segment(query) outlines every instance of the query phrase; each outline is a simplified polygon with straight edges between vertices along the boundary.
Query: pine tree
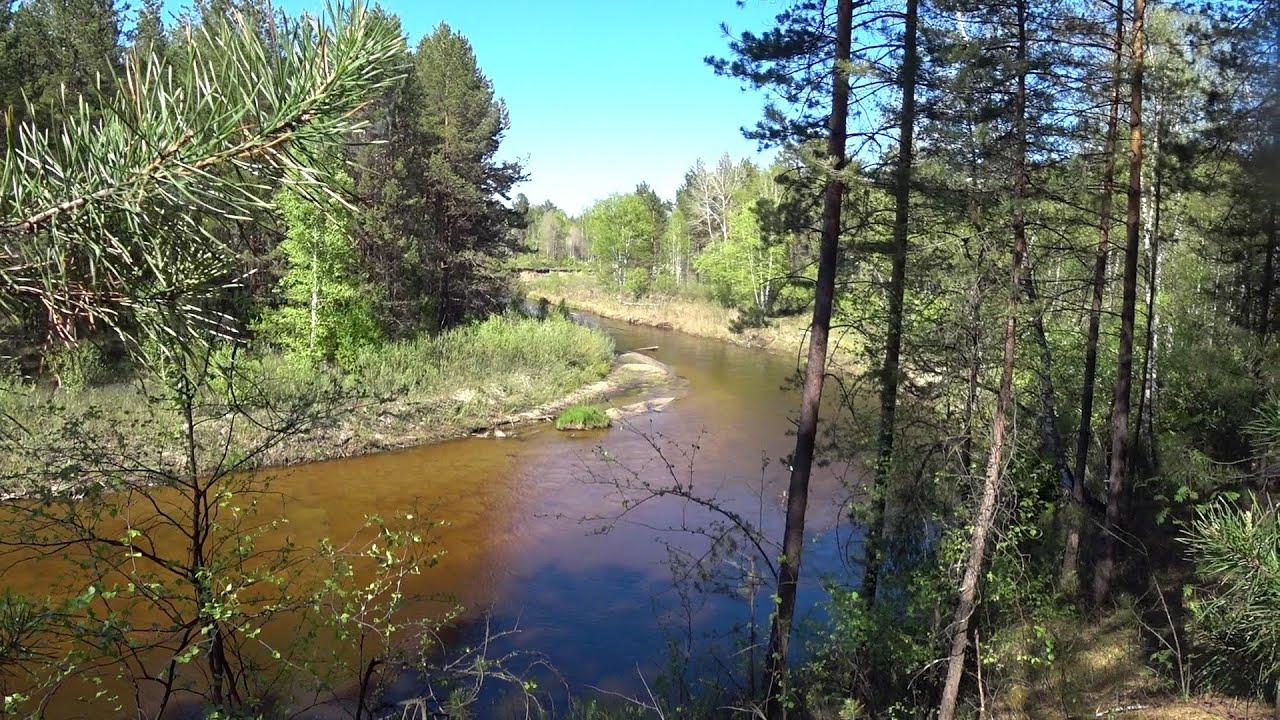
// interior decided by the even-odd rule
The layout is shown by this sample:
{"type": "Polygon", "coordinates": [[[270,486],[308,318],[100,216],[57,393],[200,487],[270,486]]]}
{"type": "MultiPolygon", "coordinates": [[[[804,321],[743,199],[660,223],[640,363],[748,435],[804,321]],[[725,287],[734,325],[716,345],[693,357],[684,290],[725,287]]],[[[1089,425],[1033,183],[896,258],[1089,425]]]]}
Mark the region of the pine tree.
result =
{"type": "Polygon", "coordinates": [[[241,251],[216,230],[271,205],[245,176],[315,188],[328,178],[318,160],[333,156],[338,144],[361,125],[349,114],[393,83],[400,38],[358,4],[320,22],[283,22],[272,46],[233,21],[219,20],[200,31],[204,41],[183,46],[184,59],[175,67],[157,58],[128,60],[121,80],[106,96],[112,110],[100,120],[84,105],[62,121],[58,132],[44,133],[36,122],[23,123],[4,155],[0,175],[7,190],[0,202],[0,310],[16,312],[39,307],[56,337],[71,341],[81,325],[105,326],[135,337],[141,325],[184,338],[189,330],[233,332],[217,303],[237,278],[241,251]],[[263,127],[260,117],[276,117],[276,123],[263,127]]]}
{"type": "Polygon", "coordinates": [[[518,250],[511,229],[519,220],[501,201],[524,176],[519,164],[499,161],[497,154],[509,121],[505,104],[495,96],[492,84],[481,72],[469,41],[443,23],[420,41],[414,55],[421,95],[416,121],[430,142],[425,159],[427,173],[424,204],[426,243],[424,259],[435,272],[433,296],[436,328],[444,329],[500,308],[508,298],[508,277],[500,261],[518,250]]]}
{"type": "MultiPolygon", "coordinates": [[[[34,0],[20,4],[12,19],[16,45],[13,57],[19,64],[15,69],[20,75],[19,89],[32,104],[38,120],[45,128],[62,119],[64,103],[74,106],[81,98],[92,107],[99,103],[100,87],[110,88],[114,76],[121,68],[122,54],[120,13],[112,0],[34,0]]],[[[20,113],[25,109],[15,98],[10,99],[20,113]]]]}
{"type": "Polygon", "coordinates": [[[130,50],[143,57],[154,55],[163,57],[167,51],[168,43],[163,16],[163,5],[161,0],[144,0],[137,14],[134,27],[130,37],[130,50]]]}
{"type": "Polygon", "coordinates": [[[1142,231],[1143,166],[1144,160],[1143,116],[1146,0],[1134,0],[1130,36],[1131,52],[1129,112],[1129,173],[1119,346],[1112,416],[1111,453],[1107,484],[1107,499],[1099,557],[1094,569],[1092,596],[1095,606],[1109,599],[1119,551],[1118,533],[1122,531],[1122,504],[1130,471],[1130,410],[1132,387],[1139,244],[1142,231]]]}
{"type": "Polygon", "coordinates": [[[384,289],[379,312],[384,327],[392,336],[404,336],[419,331],[444,329],[503,307],[509,298],[509,273],[501,261],[520,250],[523,217],[502,202],[523,177],[521,166],[496,158],[508,123],[506,108],[479,67],[469,42],[442,23],[407,56],[407,77],[398,88],[367,111],[371,128],[360,144],[354,151],[354,193],[360,201],[354,228],[363,264],[372,282],[384,289]]]}

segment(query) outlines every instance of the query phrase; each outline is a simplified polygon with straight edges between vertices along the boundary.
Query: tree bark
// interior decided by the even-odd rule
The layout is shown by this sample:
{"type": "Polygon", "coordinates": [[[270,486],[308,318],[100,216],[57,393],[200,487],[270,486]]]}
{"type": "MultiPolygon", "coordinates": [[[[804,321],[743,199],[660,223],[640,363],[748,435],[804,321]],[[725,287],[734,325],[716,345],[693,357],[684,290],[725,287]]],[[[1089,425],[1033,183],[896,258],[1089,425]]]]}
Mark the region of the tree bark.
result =
{"type": "Polygon", "coordinates": [[[874,603],[882,564],[888,487],[891,474],[898,389],[900,382],[900,361],[909,230],[911,184],[916,106],[915,97],[918,69],[917,31],[918,19],[918,0],[907,0],[905,11],[903,56],[899,85],[902,95],[900,118],[898,153],[895,170],[894,191],[895,212],[892,243],[892,262],[889,292],[885,351],[880,376],[880,400],[881,408],[876,469],[871,496],[872,510],[865,542],[866,547],[862,593],[867,603],[874,603]]]}
{"type": "Polygon", "coordinates": [[[1163,163],[1160,155],[1163,132],[1157,110],[1157,131],[1154,152],[1154,166],[1153,207],[1148,259],[1146,310],[1146,327],[1144,339],[1144,355],[1137,418],[1137,451],[1133,454],[1142,460],[1144,471],[1156,472],[1158,460],[1154,420],[1155,406],[1156,361],[1158,322],[1156,299],[1158,289],[1163,189],[1163,163]]]}
{"type": "Polygon", "coordinates": [[[1143,152],[1142,113],[1145,41],[1144,28],[1146,0],[1134,0],[1132,27],[1132,66],[1131,71],[1129,177],[1127,205],[1125,262],[1122,283],[1122,300],[1117,371],[1112,418],[1112,451],[1109,466],[1106,509],[1100,552],[1093,579],[1093,601],[1096,607],[1109,599],[1114,578],[1118,546],[1117,537],[1121,524],[1121,508],[1130,452],[1129,413],[1132,391],[1134,331],[1136,305],[1138,250],[1141,231],[1141,213],[1143,152]]]}
{"type": "Polygon", "coordinates": [[[993,527],[1000,487],[1009,413],[1013,402],[1013,377],[1017,339],[1017,325],[1023,290],[1022,274],[1027,245],[1025,207],[1028,181],[1027,160],[1028,134],[1026,115],[1028,59],[1027,1],[1017,2],[1017,81],[1014,103],[1017,151],[1013,190],[1014,202],[1011,223],[1013,238],[1010,295],[1005,326],[1004,349],[991,444],[981,498],[975,519],[968,557],[960,588],[960,595],[951,629],[952,643],[938,716],[939,720],[954,720],[965,662],[970,619],[975,609],[987,541],[993,527]]]}
{"type": "Polygon", "coordinates": [[[320,282],[318,252],[317,246],[319,238],[313,238],[314,243],[312,249],[312,282],[309,315],[309,335],[308,352],[314,354],[318,322],[319,290],[320,282]]]}
{"type": "Polygon", "coordinates": [[[1027,301],[1036,305],[1032,319],[1033,332],[1039,350],[1040,360],[1037,373],[1041,404],[1041,429],[1043,442],[1051,458],[1063,492],[1069,494],[1073,492],[1076,484],[1071,470],[1067,463],[1065,446],[1058,428],[1058,421],[1056,393],[1052,375],[1053,358],[1044,321],[1044,311],[1040,303],[1033,272],[1027,271],[1024,276],[1027,301]]]}
{"type": "Polygon", "coordinates": [[[1089,449],[1092,441],[1092,421],[1097,369],[1097,360],[1103,297],[1107,281],[1107,262],[1111,247],[1112,208],[1115,189],[1116,155],[1122,80],[1121,75],[1124,35],[1123,0],[1116,0],[1113,38],[1112,83],[1104,147],[1104,161],[1099,212],[1099,234],[1092,281],[1092,296],[1087,334],[1073,485],[1067,515],[1067,533],[1059,584],[1066,593],[1073,594],[1078,586],[1079,549],[1084,516],[1084,488],[1088,466],[1089,449]]]}
{"type": "Polygon", "coordinates": [[[818,412],[822,403],[822,386],[827,373],[827,342],[831,332],[831,316],[836,293],[836,272],[840,251],[841,207],[845,194],[844,182],[846,130],[849,117],[849,79],[847,75],[854,13],[853,0],[839,0],[836,9],[836,36],[835,59],[832,64],[831,116],[827,141],[827,155],[832,165],[823,199],[822,230],[818,260],[818,280],[814,289],[813,324],[809,334],[809,353],[800,400],[800,417],[796,427],[796,448],[791,457],[791,480],[787,487],[787,516],[782,542],[782,561],[778,569],[778,606],[769,629],[769,653],[764,665],[768,681],[768,696],[765,700],[765,713],[771,720],[786,717],[787,659],[796,604],[796,586],[800,579],[800,561],[804,546],[804,523],[809,501],[809,476],[813,469],[814,446],[818,436],[818,412]]]}
{"type": "Polygon", "coordinates": [[[1268,218],[1267,241],[1265,250],[1262,283],[1260,294],[1260,315],[1257,330],[1258,337],[1265,341],[1269,335],[1272,324],[1272,307],[1275,277],[1275,266],[1277,247],[1277,212],[1276,203],[1274,199],[1270,205],[1268,218]]]}
{"type": "Polygon", "coordinates": [[[812,325],[789,485],[782,560],[779,567],[777,587],[778,605],[771,624],[766,670],[767,683],[766,714],[771,720],[786,717],[786,694],[788,690],[788,653],[804,540],[804,526],[825,373],[838,259],[838,248],[842,222],[842,203],[845,187],[842,175],[845,166],[849,88],[847,68],[851,48],[853,0],[838,0],[836,34],[832,71],[833,83],[827,154],[832,165],[825,189],[818,271],[812,325]]]}

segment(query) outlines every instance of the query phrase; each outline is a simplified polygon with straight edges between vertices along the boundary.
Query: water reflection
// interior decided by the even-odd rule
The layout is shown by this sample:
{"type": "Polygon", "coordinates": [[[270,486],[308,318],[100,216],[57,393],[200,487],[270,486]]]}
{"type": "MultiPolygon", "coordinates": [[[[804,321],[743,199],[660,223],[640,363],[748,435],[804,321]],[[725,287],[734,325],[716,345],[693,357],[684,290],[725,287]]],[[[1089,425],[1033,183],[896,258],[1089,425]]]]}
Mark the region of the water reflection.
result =
{"type": "MultiPolygon", "coordinates": [[[[767,585],[711,592],[713,581],[673,586],[669,557],[706,552],[706,537],[672,528],[703,528],[713,515],[677,497],[662,497],[629,514],[605,534],[600,520],[620,513],[618,490],[609,479],[621,477],[666,485],[672,472],[721,505],[760,526],[767,537],[781,537],[787,469],[779,460],[792,450],[790,415],[798,405],[797,393],[783,386],[795,368],[791,359],[674,332],[602,322],[621,350],[658,345],[650,354],[670,365],[680,377],[672,386],[652,389],[653,396],[680,395],[668,409],[602,433],[564,434],[540,425],[507,438],[466,438],[427,447],[273,471],[289,538],[303,546],[357,535],[369,516],[411,511],[444,522],[432,535],[445,554],[438,565],[413,578],[405,594],[427,598],[410,609],[422,616],[440,612],[440,598],[454,598],[469,610],[447,639],[456,646],[473,646],[487,634],[517,629],[494,642],[493,654],[518,653],[525,664],[544,660],[549,669],[539,673],[542,689],[555,689],[561,708],[566,694],[596,689],[641,696],[657,675],[685,661],[704,674],[735,668],[749,656],[730,654],[742,637],[733,635],[755,617],[763,622],[769,614],[767,585]],[[655,446],[670,460],[670,468],[657,457],[655,446]],[[617,475],[620,465],[635,473],[617,475]]],[[[818,576],[840,566],[836,531],[849,468],[835,465],[815,469],[800,608],[812,608],[823,595],[818,576]]],[[[405,677],[392,690],[393,701],[421,694],[421,682],[405,677]]],[[[745,548],[728,558],[747,568],[751,553],[745,548]]],[[[338,707],[316,709],[314,717],[331,716],[338,707]]]]}

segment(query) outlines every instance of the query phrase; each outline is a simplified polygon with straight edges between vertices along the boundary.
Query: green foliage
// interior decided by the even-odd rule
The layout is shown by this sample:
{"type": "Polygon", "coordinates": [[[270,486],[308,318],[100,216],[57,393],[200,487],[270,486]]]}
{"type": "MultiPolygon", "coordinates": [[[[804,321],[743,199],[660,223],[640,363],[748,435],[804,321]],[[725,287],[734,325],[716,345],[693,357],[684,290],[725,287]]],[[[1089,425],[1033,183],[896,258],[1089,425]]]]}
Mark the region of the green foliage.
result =
{"type": "MultiPolygon", "coordinates": [[[[216,344],[200,357],[208,369],[198,394],[213,416],[205,430],[219,433],[227,419],[215,411],[230,397],[255,397],[263,412],[293,413],[351,395],[386,404],[398,414],[406,413],[444,438],[555,400],[607,373],[615,350],[607,334],[551,314],[545,322],[514,316],[500,316],[438,335],[359,349],[347,367],[317,364],[304,356],[277,353],[253,355],[244,345],[216,344]]],[[[77,436],[112,437],[121,444],[121,452],[159,468],[169,468],[180,457],[164,453],[182,423],[178,408],[167,402],[153,402],[151,388],[177,384],[187,372],[188,357],[149,341],[141,349],[148,370],[138,374],[137,383],[106,384],[51,394],[40,387],[15,381],[0,384],[0,415],[8,425],[39,431],[39,442],[73,454],[77,436]],[[44,420],[52,412],[74,418],[73,430],[44,420]]],[[[0,497],[41,491],[40,467],[27,464],[32,458],[13,445],[14,455],[0,455],[7,474],[0,476],[0,497]]],[[[362,413],[348,401],[325,409],[360,436],[387,431],[384,425],[364,426],[362,413]]],[[[275,447],[269,423],[236,422],[236,445],[275,447]]],[[[78,476],[71,465],[57,485],[76,484],[78,476]]],[[[196,459],[204,469],[219,460],[218,453],[196,459]]],[[[212,450],[221,449],[215,439],[205,438],[212,450]]]]}
{"type": "Polygon", "coordinates": [[[576,431],[602,429],[611,427],[611,420],[607,414],[599,408],[594,406],[580,405],[570,407],[561,412],[555,421],[556,430],[576,431]]]}
{"type": "Polygon", "coordinates": [[[226,226],[272,206],[259,188],[274,181],[318,190],[328,179],[319,160],[333,157],[349,134],[364,124],[352,112],[395,82],[402,40],[396,29],[358,3],[334,8],[324,21],[282,18],[270,36],[252,31],[241,15],[208,17],[173,60],[130,55],[117,82],[105,85],[101,116],[71,94],[61,108],[59,126],[48,134],[29,121],[18,126],[5,146],[0,182],[6,189],[0,208],[0,232],[6,255],[0,275],[0,309],[20,314],[30,303],[42,307],[50,322],[49,334],[74,338],[73,327],[85,323],[131,328],[140,323],[180,334],[184,325],[221,328],[226,320],[205,301],[236,281],[241,254],[226,226]]]}
{"type": "Polygon", "coordinates": [[[519,229],[524,218],[500,201],[524,175],[520,164],[498,160],[500,144],[509,122],[506,107],[480,68],[469,41],[443,23],[422,38],[416,49],[402,58],[410,65],[404,82],[369,112],[375,123],[371,139],[385,141],[360,147],[353,170],[355,194],[363,200],[356,214],[354,231],[365,272],[382,293],[379,314],[389,335],[404,338],[422,330],[439,331],[483,317],[506,306],[511,294],[509,261],[520,248],[519,229]]]}
{"type": "MultiPolygon", "coordinates": [[[[645,183],[632,193],[612,196],[594,204],[580,221],[590,242],[592,263],[603,284],[637,299],[647,295],[668,297],[681,294],[699,283],[709,288],[718,302],[727,308],[756,309],[765,315],[771,314],[777,297],[786,290],[801,254],[796,252],[804,237],[780,222],[786,191],[776,178],[786,169],[781,164],[763,172],[749,161],[736,162],[725,155],[714,167],[699,162],[689,172],[674,204],[664,201],[645,183]]],[[[530,211],[546,225],[553,209],[530,211]]]]}
{"type": "Polygon", "coordinates": [[[938,603],[944,602],[944,591],[936,578],[930,577],[926,568],[920,572],[899,576],[903,607],[896,609],[866,602],[856,590],[829,585],[830,600],[826,605],[830,620],[815,640],[816,656],[803,667],[798,680],[806,690],[806,704],[811,708],[833,706],[838,714],[851,699],[881,710],[896,705],[896,710],[862,717],[912,717],[911,713],[904,711],[914,703],[924,704],[929,700],[910,687],[934,657],[932,615],[938,603]]]}
{"type": "Polygon", "coordinates": [[[0,111],[11,108],[17,120],[29,119],[45,129],[58,121],[64,91],[72,97],[82,96],[95,113],[99,104],[98,77],[109,78],[120,71],[122,64],[121,40],[122,8],[110,0],[36,0],[22,3],[7,2],[0,12],[0,78],[0,111]]]}
{"type": "Polygon", "coordinates": [[[612,341],[602,333],[552,315],[545,321],[498,316],[435,336],[395,342],[359,353],[350,366],[349,377],[361,388],[374,395],[388,397],[402,396],[417,401],[458,395],[459,412],[475,404],[499,410],[515,403],[533,405],[553,399],[566,391],[605,374],[613,355],[612,341]]]}
{"type": "Polygon", "coordinates": [[[356,275],[356,252],[348,233],[349,215],[344,208],[331,201],[318,204],[286,189],[277,195],[277,204],[285,221],[285,239],[278,249],[287,267],[280,283],[282,306],[269,311],[256,327],[265,338],[289,351],[315,359],[349,364],[362,348],[376,345],[381,339],[374,312],[374,294],[356,275]]]}
{"type": "Polygon", "coordinates": [[[95,384],[102,379],[105,370],[101,351],[91,342],[82,341],[72,344],[62,345],[47,353],[46,358],[50,370],[57,379],[59,388],[68,391],[81,391],[95,384]]]}
{"type": "Polygon", "coordinates": [[[591,253],[599,276],[608,286],[623,290],[637,297],[645,293],[652,279],[653,241],[658,230],[650,206],[640,194],[632,193],[623,195],[615,194],[593,206],[584,216],[584,225],[591,244],[591,253]]]}
{"type": "Polygon", "coordinates": [[[524,248],[528,254],[518,257],[516,263],[523,267],[567,267],[587,258],[589,248],[585,246],[580,222],[569,217],[565,212],[549,201],[529,208],[525,217],[524,248]]]}
{"type": "Polygon", "coordinates": [[[769,318],[765,311],[757,306],[753,305],[740,310],[738,316],[730,323],[730,330],[737,334],[744,332],[749,329],[754,329],[767,327],[771,324],[769,318]]]}
{"type": "Polygon", "coordinates": [[[1261,696],[1274,693],[1280,683],[1280,508],[1256,496],[1250,506],[1236,504],[1223,499],[1209,504],[1198,511],[1184,538],[1200,580],[1186,602],[1192,620],[1190,634],[1209,679],[1228,689],[1246,690],[1261,696]]]}
{"type": "Polygon", "coordinates": [[[694,261],[694,267],[706,283],[713,288],[716,298],[725,306],[754,308],[765,314],[770,312],[787,270],[785,250],[781,245],[770,243],[763,235],[755,207],[744,204],[732,213],[729,220],[730,230],[726,239],[712,242],[694,261]]]}

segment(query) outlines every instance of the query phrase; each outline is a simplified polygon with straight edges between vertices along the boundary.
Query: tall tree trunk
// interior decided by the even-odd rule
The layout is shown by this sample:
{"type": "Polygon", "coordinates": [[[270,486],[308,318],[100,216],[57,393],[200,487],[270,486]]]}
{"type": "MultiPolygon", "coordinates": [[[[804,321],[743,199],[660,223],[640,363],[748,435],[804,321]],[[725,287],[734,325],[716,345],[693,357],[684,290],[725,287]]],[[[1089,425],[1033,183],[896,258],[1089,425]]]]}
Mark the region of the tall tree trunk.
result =
{"type": "Polygon", "coordinates": [[[899,384],[906,268],[908,248],[911,186],[918,63],[917,38],[918,0],[906,0],[903,57],[899,81],[902,97],[899,140],[894,183],[895,212],[892,242],[892,262],[889,292],[885,351],[880,376],[880,401],[881,407],[877,458],[874,486],[871,493],[872,511],[865,542],[866,552],[862,590],[865,601],[874,603],[883,557],[886,509],[895,433],[895,419],[899,384]]]}
{"type": "Polygon", "coordinates": [[[959,599],[951,628],[952,640],[947,671],[938,713],[938,720],[954,720],[965,663],[970,619],[975,609],[987,541],[993,527],[1000,487],[1008,418],[1013,400],[1013,377],[1017,338],[1017,320],[1021,303],[1023,266],[1026,250],[1025,204],[1028,180],[1027,165],[1026,79],[1028,71],[1027,0],[1019,0],[1017,7],[1017,84],[1014,101],[1017,153],[1013,192],[1014,202],[1011,223],[1013,238],[1010,296],[1005,328],[1003,359],[990,449],[981,499],[974,522],[966,568],[961,582],[959,599]]]}
{"type": "Polygon", "coordinates": [[[851,47],[853,0],[838,0],[834,61],[832,65],[833,86],[827,150],[832,166],[825,190],[817,281],[809,348],[789,486],[782,559],[779,567],[777,583],[778,605],[771,624],[766,670],[767,683],[766,714],[771,719],[784,718],[786,714],[785,696],[788,691],[788,653],[804,540],[804,525],[824,381],[838,261],[838,248],[842,222],[842,203],[845,187],[842,174],[846,164],[846,148],[849,87],[847,68],[851,47]]]}
{"type": "Polygon", "coordinates": [[[1040,360],[1037,373],[1042,412],[1041,417],[1041,429],[1043,442],[1052,459],[1062,490],[1068,494],[1074,491],[1075,481],[1071,470],[1067,463],[1065,446],[1058,428],[1058,421],[1056,393],[1052,375],[1053,358],[1044,321],[1044,309],[1040,302],[1033,272],[1029,270],[1024,275],[1027,300],[1035,305],[1032,317],[1033,333],[1039,350],[1040,360]]]}
{"type": "Polygon", "coordinates": [[[1163,187],[1163,162],[1161,156],[1163,131],[1157,111],[1157,130],[1154,151],[1154,170],[1152,226],[1150,235],[1148,259],[1146,310],[1146,328],[1144,338],[1144,355],[1137,418],[1137,451],[1133,454],[1141,460],[1145,471],[1154,472],[1157,466],[1157,452],[1154,417],[1156,410],[1154,404],[1156,376],[1156,341],[1158,329],[1156,298],[1158,289],[1163,187]]]}
{"type": "Polygon", "coordinates": [[[1138,252],[1141,230],[1143,143],[1142,111],[1145,43],[1144,27],[1146,0],[1134,0],[1133,13],[1130,119],[1129,181],[1127,199],[1125,263],[1122,281],[1122,300],[1118,358],[1112,417],[1112,449],[1109,467],[1106,510],[1100,552],[1093,578],[1093,603],[1099,606],[1109,598],[1114,577],[1118,546],[1117,537],[1121,524],[1121,511],[1130,447],[1129,414],[1132,390],[1134,332],[1136,303],[1138,252]]]}
{"type": "Polygon", "coordinates": [[[813,326],[809,333],[809,360],[805,367],[804,388],[800,398],[800,419],[796,426],[796,449],[791,458],[791,481],[787,488],[787,518],[782,540],[782,561],[778,569],[778,606],[769,629],[769,651],[764,671],[768,678],[768,696],[765,700],[765,712],[771,720],[786,717],[787,655],[791,639],[791,621],[795,618],[796,586],[800,579],[800,556],[804,549],[804,520],[809,501],[809,476],[813,469],[814,446],[818,436],[818,412],[822,403],[822,385],[827,373],[827,342],[831,332],[831,316],[836,294],[836,270],[840,254],[841,205],[845,195],[845,146],[849,116],[849,77],[847,73],[854,15],[854,0],[838,0],[836,7],[836,36],[835,59],[832,64],[831,116],[827,141],[827,155],[832,164],[822,207],[822,236],[818,257],[818,282],[814,289],[813,326]]]}
{"type": "Polygon", "coordinates": [[[1107,262],[1111,247],[1112,208],[1115,189],[1116,155],[1122,80],[1121,76],[1124,35],[1123,0],[1116,0],[1114,20],[1111,93],[1104,145],[1104,160],[1099,212],[1099,239],[1096,251],[1092,284],[1092,296],[1087,334],[1073,485],[1070,497],[1065,545],[1060,580],[1061,589],[1072,595],[1078,586],[1079,549],[1084,517],[1084,492],[1092,434],[1092,421],[1096,382],[1098,349],[1104,290],[1107,283],[1107,262]]]}
{"type": "Polygon", "coordinates": [[[1262,283],[1260,294],[1260,316],[1257,328],[1257,333],[1260,338],[1265,341],[1270,331],[1272,323],[1272,308],[1277,247],[1277,203],[1273,200],[1269,208],[1267,238],[1265,250],[1262,283]]]}

